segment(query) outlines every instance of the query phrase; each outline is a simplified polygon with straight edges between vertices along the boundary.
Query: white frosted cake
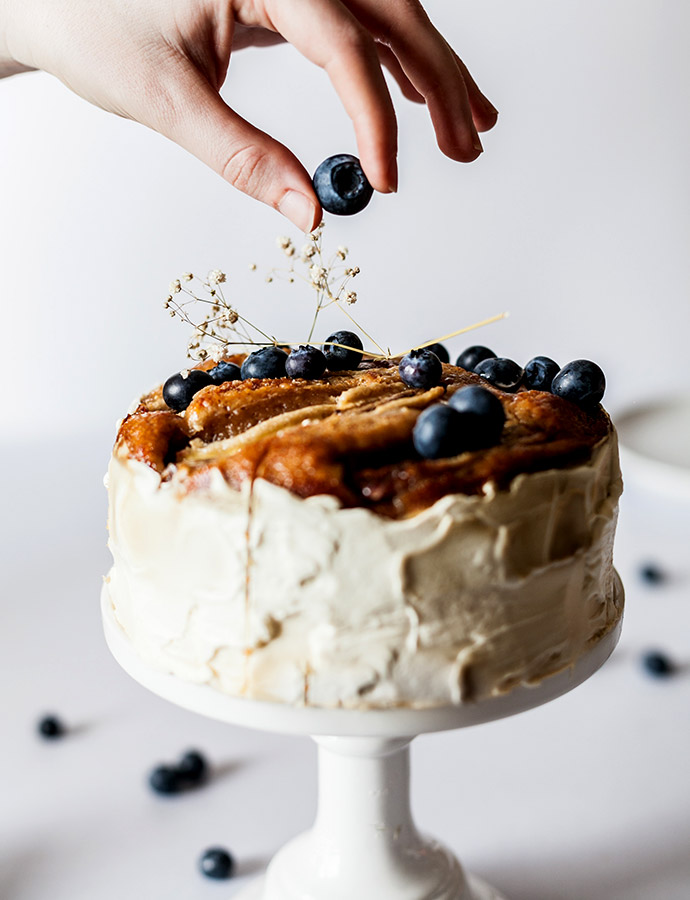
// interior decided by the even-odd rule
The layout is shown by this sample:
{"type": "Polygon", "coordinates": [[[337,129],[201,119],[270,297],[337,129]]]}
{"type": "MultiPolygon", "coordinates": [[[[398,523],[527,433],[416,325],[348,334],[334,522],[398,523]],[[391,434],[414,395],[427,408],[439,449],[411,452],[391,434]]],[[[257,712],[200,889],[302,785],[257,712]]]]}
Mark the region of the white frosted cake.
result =
{"type": "Polygon", "coordinates": [[[232,381],[204,386],[181,413],[167,408],[159,389],[145,396],[120,427],[107,478],[109,497],[109,545],[115,562],[103,586],[117,621],[139,656],[154,667],[232,695],[290,704],[353,708],[428,707],[474,702],[540,680],[569,666],[620,622],[623,593],[612,565],[612,548],[621,484],[615,431],[602,407],[586,410],[542,390],[501,391],[461,368],[444,364],[440,385],[417,391],[401,381],[396,364],[364,362],[358,369],[308,381],[279,378],[232,381]],[[420,412],[467,386],[481,383],[501,400],[507,420],[498,444],[438,459],[421,459],[411,441],[420,412]]]}

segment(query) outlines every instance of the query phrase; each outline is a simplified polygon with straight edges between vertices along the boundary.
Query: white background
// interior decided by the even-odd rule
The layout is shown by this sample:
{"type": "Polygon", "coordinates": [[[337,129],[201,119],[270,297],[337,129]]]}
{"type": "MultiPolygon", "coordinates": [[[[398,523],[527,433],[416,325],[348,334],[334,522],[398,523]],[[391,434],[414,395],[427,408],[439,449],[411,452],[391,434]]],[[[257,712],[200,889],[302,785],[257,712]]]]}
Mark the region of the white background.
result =
{"type": "MultiPolygon", "coordinates": [[[[207,843],[228,843],[248,873],[313,817],[313,749],[306,740],[270,737],[203,721],[149,696],[119,672],[103,646],[98,623],[98,577],[107,568],[101,476],[117,419],[135,394],[183,366],[187,332],[161,309],[169,281],[185,270],[225,269],[236,306],[281,337],[302,339],[312,300],[298,285],[264,284],[261,272],[280,261],[275,235],[299,235],[274,212],[236,193],[200,163],[154,133],[96,110],[41,73],[0,81],[0,300],[4,389],[0,424],[2,485],[0,675],[3,697],[0,897],[4,900],[100,900],[227,897],[232,888],[202,881],[194,871],[195,856],[207,843]],[[222,774],[199,794],[167,802],[151,797],[142,785],[146,769],[192,744],[203,746],[222,774]],[[45,709],[56,709],[79,729],[68,741],[50,747],[33,738],[33,721],[45,709]]],[[[382,343],[401,348],[507,309],[512,316],[475,337],[521,362],[536,354],[596,359],[608,374],[607,404],[615,412],[640,398],[686,390],[689,280],[690,10],[681,2],[512,2],[501,0],[462,5],[437,1],[427,7],[502,113],[480,159],[469,167],[450,162],[437,152],[425,111],[399,102],[401,189],[396,197],[377,197],[362,216],[328,222],[326,243],[348,245],[362,271],[357,314],[382,343]]],[[[413,754],[418,819],[515,900],[686,900],[690,893],[688,676],[660,685],[639,674],[637,653],[655,644],[690,662],[686,510],[636,495],[633,485],[624,504],[617,560],[628,586],[628,621],[621,648],[601,674],[564,700],[510,721],[418,741],[413,754]],[[659,558],[674,577],[655,594],[634,579],[638,561],[659,558]]],[[[287,47],[237,54],[224,92],[237,109],[290,145],[311,171],[327,155],[355,150],[350,126],[324,76],[287,47]]],[[[451,343],[453,356],[475,338],[451,343]]]]}

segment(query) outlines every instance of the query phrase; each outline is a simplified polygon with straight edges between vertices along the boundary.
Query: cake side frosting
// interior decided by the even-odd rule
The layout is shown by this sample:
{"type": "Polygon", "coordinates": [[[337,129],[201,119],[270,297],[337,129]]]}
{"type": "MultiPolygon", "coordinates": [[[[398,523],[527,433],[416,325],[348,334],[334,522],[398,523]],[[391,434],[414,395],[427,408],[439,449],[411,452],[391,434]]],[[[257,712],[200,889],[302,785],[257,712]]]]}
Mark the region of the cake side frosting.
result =
{"type": "Polygon", "coordinates": [[[129,453],[115,454],[109,466],[109,545],[115,561],[105,586],[117,620],[139,654],[154,666],[231,694],[265,700],[330,707],[434,706],[478,700],[508,691],[517,684],[535,682],[572,664],[590,645],[619,622],[623,600],[612,564],[613,539],[621,484],[615,432],[610,428],[583,463],[516,475],[505,489],[488,480],[480,493],[449,493],[415,515],[392,519],[362,507],[346,508],[337,497],[323,493],[305,498],[258,476],[232,487],[218,466],[210,466],[189,491],[189,472],[182,469],[167,475],[129,453]]]}

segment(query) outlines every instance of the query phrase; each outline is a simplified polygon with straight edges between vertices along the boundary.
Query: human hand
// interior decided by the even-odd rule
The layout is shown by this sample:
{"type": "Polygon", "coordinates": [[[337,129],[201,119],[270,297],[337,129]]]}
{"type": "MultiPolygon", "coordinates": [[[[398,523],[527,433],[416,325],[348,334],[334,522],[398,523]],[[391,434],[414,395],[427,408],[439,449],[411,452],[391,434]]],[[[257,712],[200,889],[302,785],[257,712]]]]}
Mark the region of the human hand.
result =
{"type": "Polygon", "coordinates": [[[430,21],[416,0],[137,0],[0,0],[0,55],[20,68],[38,68],[50,72],[81,96],[104,109],[149,126],[187,149],[238,189],[276,208],[303,231],[309,231],[321,220],[321,210],[306,170],[290,150],[237,114],[219,95],[234,48],[288,41],[315,64],[325,69],[354,125],[361,164],[374,189],[386,193],[397,189],[397,122],[380,64],[389,68],[407,99],[427,104],[440,149],[453,160],[473,161],[483,149],[477,132],[492,128],[498,113],[480,91],[464,65],[430,21]]]}

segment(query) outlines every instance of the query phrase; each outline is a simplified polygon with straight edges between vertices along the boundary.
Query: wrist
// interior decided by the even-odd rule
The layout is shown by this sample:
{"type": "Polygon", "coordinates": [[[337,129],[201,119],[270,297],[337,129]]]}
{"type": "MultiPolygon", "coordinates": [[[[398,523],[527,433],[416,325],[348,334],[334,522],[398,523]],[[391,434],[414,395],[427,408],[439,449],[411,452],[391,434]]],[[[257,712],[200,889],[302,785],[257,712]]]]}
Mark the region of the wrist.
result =
{"type": "Polygon", "coordinates": [[[21,11],[24,5],[23,1],[9,0],[0,0],[0,77],[34,70],[34,67],[21,49],[27,42],[22,39],[21,11]]]}

